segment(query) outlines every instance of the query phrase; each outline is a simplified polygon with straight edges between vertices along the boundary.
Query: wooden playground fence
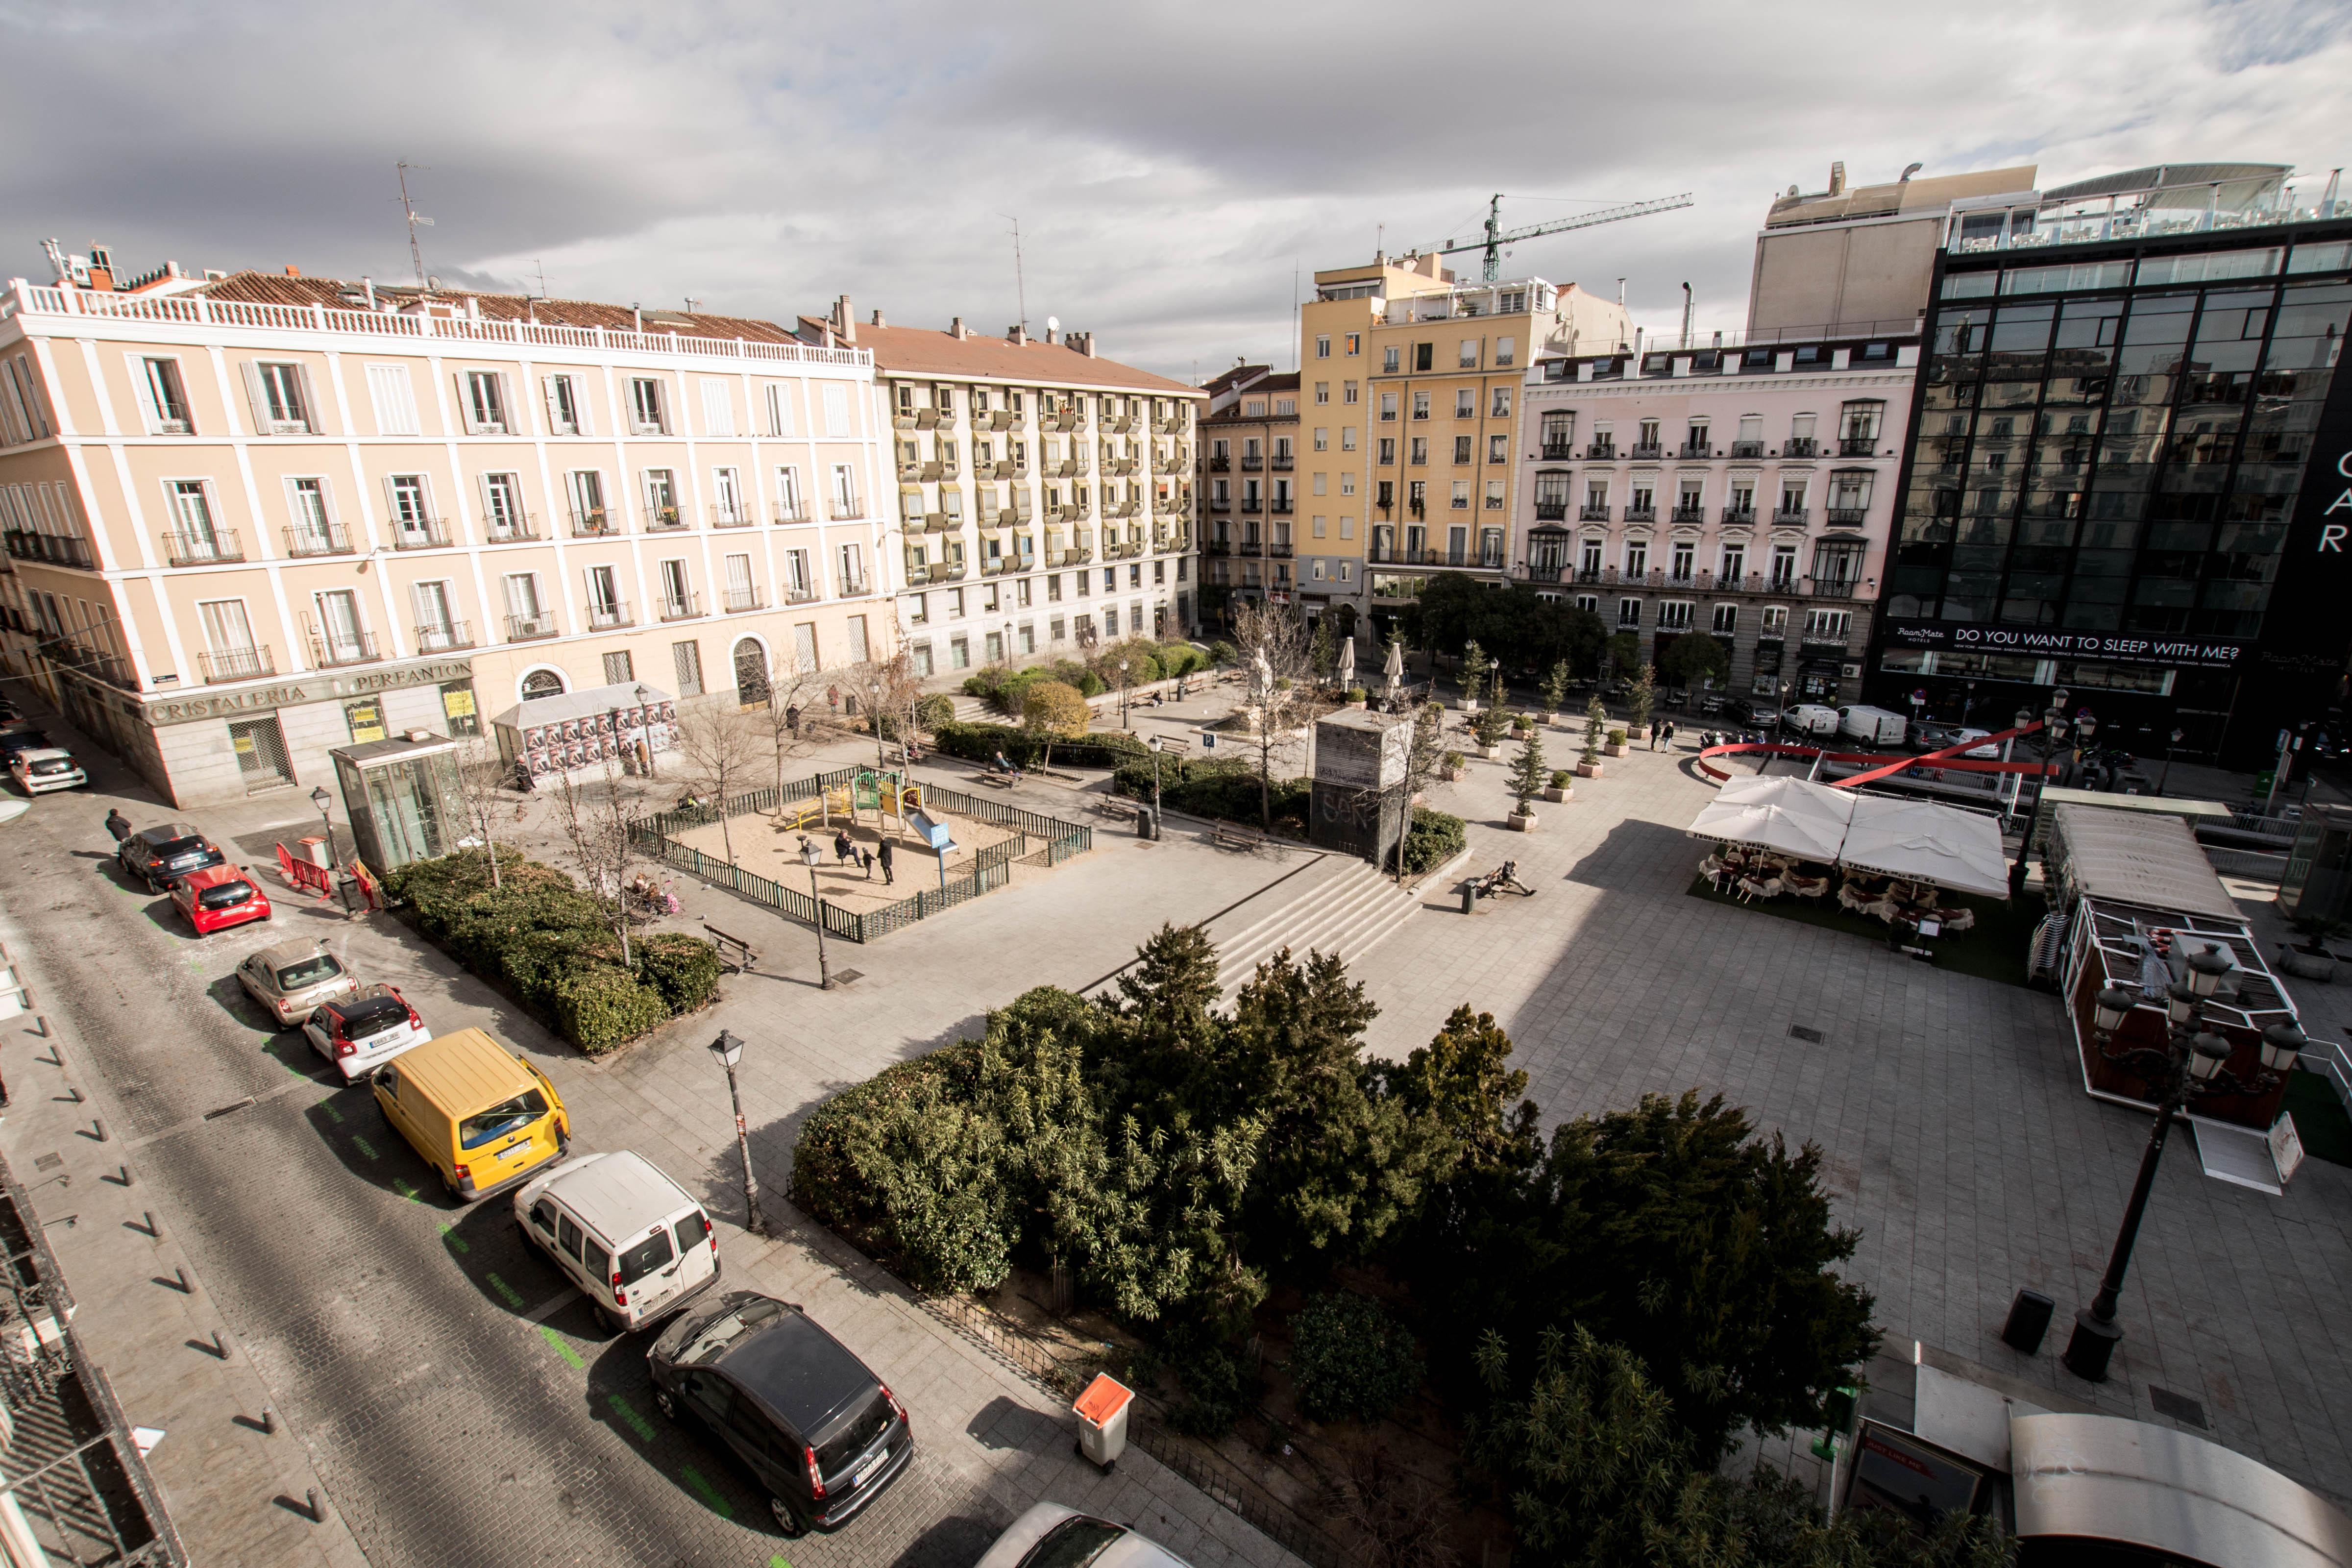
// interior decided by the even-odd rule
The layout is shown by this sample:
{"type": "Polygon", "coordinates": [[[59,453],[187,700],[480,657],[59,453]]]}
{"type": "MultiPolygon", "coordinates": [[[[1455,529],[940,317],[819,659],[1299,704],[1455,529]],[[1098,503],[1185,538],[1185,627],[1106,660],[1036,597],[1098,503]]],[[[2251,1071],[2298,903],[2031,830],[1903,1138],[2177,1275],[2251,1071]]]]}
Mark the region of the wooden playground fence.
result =
{"type": "Polygon", "coordinates": [[[781,911],[788,918],[813,924],[821,919],[825,931],[863,944],[1008,884],[1013,861],[1053,867],[1092,848],[1093,828],[935,785],[919,785],[921,801],[940,810],[1013,829],[1013,839],[977,851],[968,873],[877,909],[850,910],[709,856],[677,838],[677,832],[741,816],[768,813],[838,790],[852,792],[861,769],[852,767],[732,797],[720,805],[660,813],[632,821],[629,831],[642,850],[671,866],[781,911]],[[1041,849],[1031,851],[1031,839],[1042,841],[1041,849]]]}

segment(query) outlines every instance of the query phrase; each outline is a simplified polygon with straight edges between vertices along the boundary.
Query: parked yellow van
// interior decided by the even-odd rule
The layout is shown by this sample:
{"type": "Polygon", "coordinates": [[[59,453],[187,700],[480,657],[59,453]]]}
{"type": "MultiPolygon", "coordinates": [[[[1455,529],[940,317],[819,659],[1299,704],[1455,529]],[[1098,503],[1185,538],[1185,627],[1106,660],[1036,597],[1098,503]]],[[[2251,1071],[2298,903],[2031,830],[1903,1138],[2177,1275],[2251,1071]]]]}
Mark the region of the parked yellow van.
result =
{"type": "Polygon", "coordinates": [[[435,1168],[449,1194],[461,1202],[473,1201],[524,1180],[532,1171],[562,1155],[571,1138],[568,1113],[553,1085],[544,1075],[478,1028],[467,1028],[417,1045],[375,1070],[371,1079],[375,1098],[388,1122],[435,1168]]]}

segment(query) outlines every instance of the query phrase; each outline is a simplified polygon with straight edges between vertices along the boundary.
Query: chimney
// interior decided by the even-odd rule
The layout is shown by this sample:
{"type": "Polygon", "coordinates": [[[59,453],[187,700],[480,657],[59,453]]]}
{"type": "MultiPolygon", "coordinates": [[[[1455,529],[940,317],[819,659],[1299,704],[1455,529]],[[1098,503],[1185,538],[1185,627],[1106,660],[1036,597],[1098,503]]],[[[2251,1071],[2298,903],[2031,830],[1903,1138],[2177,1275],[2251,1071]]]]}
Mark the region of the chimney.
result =
{"type": "Polygon", "coordinates": [[[952,318],[949,332],[950,336],[960,341],[967,339],[969,335],[963,318],[957,316],[952,318]]]}
{"type": "Polygon", "coordinates": [[[299,278],[301,274],[299,267],[292,264],[287,264],[284,268],[284,276],[290,278],[299,278]]]}
{"type": "Polygon", "coordinates": [[[1089,358],[1096,357],[1094,339],[1090,331],[1086,332],[1069,332],[1066,340],[1069,347],[1089,358]]]}
{"type": "Polygon", "coordinates": [[[856,343],[856,325],[849,295],[844,294],[837,297],[834,318],[837,335],[843,344],[854,347],[856,343]]]}
{"type": "Polygon", "coordinates": [[[877,328],[886,328],[887,324],[882,311],[878,308],[871,313],[870,324],[877,328]]]}
{"type": "Polygon", "coordinates": [[[110,247],[93,241],[88,268],[90,289],[110,292],[115,287],[115,283],[110,247]]]}
{"type": "Polygon", "coordinates": [[[1045,341],[1049,346],[1057,342],[1057,330],[1049,324],[1045,336],[1045,341]]]}
{"type": "Polygon", "coordinates": [[[633,316],[633,331],[642,333],[644,329],[641,304],[633,301],[632,310],[633,316]]]}
{"type": "Polygon", "coordinates": [[[1832,163],[1827,195],[1833,196],[1845,194],[1845,169],[1842,161],[1836,161],[1832,163]]]}
{"type": "Polygon", "coordinates": [[[379,309],[373,282],[372,276],[363,275],[362,281],[368,310],[372,312],[379,309]]]}
{"type": "Polygon", "coordinates": [[[1024,326],[1017,323],[1007,329],[1007,341],[1017,346],[1026,345],[1032,341],[1024,326]]]}

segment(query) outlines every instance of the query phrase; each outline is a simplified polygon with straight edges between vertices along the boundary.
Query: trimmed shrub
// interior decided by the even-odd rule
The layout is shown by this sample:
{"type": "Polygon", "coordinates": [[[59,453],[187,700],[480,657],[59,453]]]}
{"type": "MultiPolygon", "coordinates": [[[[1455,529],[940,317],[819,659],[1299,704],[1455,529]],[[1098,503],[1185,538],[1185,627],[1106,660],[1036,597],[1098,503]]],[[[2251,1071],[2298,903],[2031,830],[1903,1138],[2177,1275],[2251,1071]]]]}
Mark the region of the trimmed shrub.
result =
{"type": "MultiPolygon", "coordinates": [[[[936,748],[948,754],[979,762],[990,762],[1000,749],[1009,761],[1019,766],[1037,766],[1045,750],[1042,740],[1020,729],[1003,724],[949,722],[934,729],[936,748]]],[[[1057,762],[1079,767],[1116,767],[1132,758],[1150,756],[1144,742],[1128,732],[1094,732],[1078,741],[1055,741],[1053,752],[1057,762]]]]}
{"type": "Polygon", "coordinates": [[[555,979],[551,994],[552,1008],[559,1031],[585,1052],[596,1053],[645,1033],[667,1020],[670,1014],[660,994],[640,983],[626,970],[615,964],[595,964],[566,970],[555,979]]]}
{"type": "Polygon", "coordinates": [[[1461,817],[1425,807],[1416,807],[1403,844],[1404,868],[1409,875],[1430,871],[1450,860],[1466,847],[1465,825],[1461,817]]]}
{"type": "Polygon", "coordinates": [[[1208,649],[1208,657],[1212,664],[1219,668],[1232,667],[1239,659],[1239,651],[1234,643],[1222,639],[1211,641],[1208,649]]]}
{"type": "Polygon", "coordinates": [[[954,721],[955,711],[952,700],[946,693],[933,693],[919,700],[915,706],[916,722],[921,730],[935,731],[944,725],[954,721]]]}
{"type": "Polygon", "coordinates": [[[633,943],[639,978],[659,994],[672,1015],[694,1011],[716,999],[722,967],[716,951],[708,942],[679,932],[658,932],[644,936],[633,943]]]}
{"type": "MultiPolygon", "coordinates": [[[[1164,807],[1192,815],[1252,824],[1261,822],[1258,777],[1253,764],[1237,759],[1161,756],[1159,768],[1164,807]]],[[[1305,779],[1274,780],[1269,795],[1276,831],[1294,837],[1306,837],[1312,784],[1305,779]]],[[[1153,769],[1148,752],[1141,757],[1120,762],[1113,777],[1113,792],[1148,801],[1152,791],[1153,769]]]]}
{"type": "Polygon", "coordinates": [[[1228,1433],[1252,1394],[1239,1360],[1221,1346],[1208,1345],[1196,1348],[1181,1362],[1178,1369],[1185,1396],[1169,1411],[1169,1424],[1184,1434],[1212,1441],[1228,1433]]]}
{"type": "Polygon", "coordinates": [[[1289,1366],[1300,1411],[1318,1422],[1349,1418],[1374,1421],[1410,1394],[1420,1378],[1410,1338],[1381,1307],[1361,1296],[1342,1292],[1318,1295],[1291,1320],[1295,1344],[1289,1366]]]}

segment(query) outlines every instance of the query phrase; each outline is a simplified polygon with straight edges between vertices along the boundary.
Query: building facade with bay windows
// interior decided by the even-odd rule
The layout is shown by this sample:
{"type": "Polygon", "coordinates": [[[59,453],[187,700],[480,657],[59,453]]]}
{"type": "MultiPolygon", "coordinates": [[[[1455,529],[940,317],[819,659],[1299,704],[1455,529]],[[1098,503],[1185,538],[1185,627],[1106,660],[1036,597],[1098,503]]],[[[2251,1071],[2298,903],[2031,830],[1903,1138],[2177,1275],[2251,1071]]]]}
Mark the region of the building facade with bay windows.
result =
{"type": "Polygon", "coordinates": [[[1937,265],[1888,588],[1870,653],[1869,700],[1997,729],[2021,708],[2040,711],[2056,686],[2101,720],[2103,736],[2146,756],[2178,754],[2249,767],[2273,756],[2280,730],[2323,726],[2340,736],[2352,570],[2352,397],[2337,371],[2352,297],[2352,202],[2294,193],[2284,164],[2176,164],[2093,179],[2055,190],[1955,202],[1937,265]]]}
{"type": "Polygon", "coordinates": [[[1727,656],[1727,689],[1760,701],[1851,701],[1858,696],[1872,612],[1879,594],[1919,344],[1900,322],[1859,324],[1838,335],[1803,327],[1707,334],[1705,343],[1600,354],[1546,353],[1528,371],[1523,389],[1519,496],[1509,570],[1540,592],[1599,614],[1609,632],[1634,635],[1643,661],[1655,662],[1681,636],[1713,636],[1727,656]]]}
{"type": "Polygon", "coordinates": [[[250,272],[184,277],[175,266],[121,280],[100,252],[45,287],[13,280],[0,305],[0,658],[178,806],[328,782],[329,751],[417,729],[488,738],[488,718],[530,699],[641,683],[667,697],[761,702],[777,672],[826,669],[888,653],[895,575],[878,549],[887,435],[867,351],[805,344],[775,322],[599,304],[250,272]]]}

